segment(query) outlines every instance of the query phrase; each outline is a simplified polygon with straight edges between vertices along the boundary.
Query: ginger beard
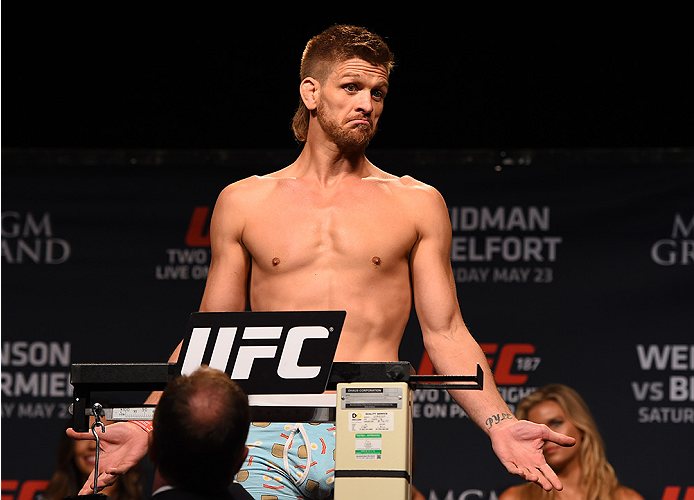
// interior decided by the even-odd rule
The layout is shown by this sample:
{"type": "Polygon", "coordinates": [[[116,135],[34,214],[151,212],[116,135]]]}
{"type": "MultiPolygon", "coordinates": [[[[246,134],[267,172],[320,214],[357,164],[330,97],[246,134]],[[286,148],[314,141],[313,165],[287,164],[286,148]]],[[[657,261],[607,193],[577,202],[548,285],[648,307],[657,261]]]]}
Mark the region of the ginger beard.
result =
{"type": "Polygon", "coordinates": [[[356,125],[347,125],[346,129],[338,123],[330,115],[326,110],[324,104],[319,101],[317,105],[316,114],[318,122],[325,133],[341,151],[347,152],[362,151],[367,147],[376,132],[376,127],[371,118],[367,118],[371,125],[360,124],[356,125]]]}

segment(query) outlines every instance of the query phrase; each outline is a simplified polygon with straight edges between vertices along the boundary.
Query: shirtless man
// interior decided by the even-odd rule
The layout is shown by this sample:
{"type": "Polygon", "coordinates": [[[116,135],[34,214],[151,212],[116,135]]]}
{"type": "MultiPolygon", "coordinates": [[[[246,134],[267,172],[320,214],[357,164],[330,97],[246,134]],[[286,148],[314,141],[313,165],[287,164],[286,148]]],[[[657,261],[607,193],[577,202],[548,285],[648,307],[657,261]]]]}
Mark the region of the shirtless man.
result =
{"type": "MultiPolygon", "coordinates": [[[[397,361],[399,346],[414,303],[426,348],[438,374],[467,374],[475,371],[477,363],[486,371],[483,391],[452,391],[452,397],[462,406],[473,421],[489,435],[494,451],[508,470],[547,489],[561,489],[561,483],[543,458],[542,447],[546,440],[569,446],[575,441],[542,425],[516,420],[496,389],[485,355],[469,333],[461,316],[450,262],[451,228],[446,203],[437,190],[408,176],[398,178],[379,169],[366,158],[365,150],[375,133],[389,85],[393,56],[381,38],[358,27],[336,26],[309,41],[301,63],[300,107],[294,120],[295,136],[305,144],[295,163],[275,173],[243,179],[226,187],[217,200],[210,227],[212,258],[200,311],[243,311],[248,304],[255,311],[300,310],[347,310],[335,361],[397,361]]],[[[128,422],[101,438],[104,449],[99,485],[111,482],[113,473],[121,473],[145,454],[147,438],[142,430],[128,422]]],[[[323,498],[331,484],[322,483],[316,495],[323,498]]],[[[155,404],[159,395],[153,394],[147,402],[155,404]]],[[[248,443],[262,441],[254,438],[252,427],[248,443]]],[[[71,434],[75,437],[91,438],[91,434],[71,434]]],[[[290,474],[289,483],[303,480],[290,474]]],[[[169,361],[176,361],[180,344],[169,361]]],[[[89,480],[83,492],[89,492],[89,480]]]]}

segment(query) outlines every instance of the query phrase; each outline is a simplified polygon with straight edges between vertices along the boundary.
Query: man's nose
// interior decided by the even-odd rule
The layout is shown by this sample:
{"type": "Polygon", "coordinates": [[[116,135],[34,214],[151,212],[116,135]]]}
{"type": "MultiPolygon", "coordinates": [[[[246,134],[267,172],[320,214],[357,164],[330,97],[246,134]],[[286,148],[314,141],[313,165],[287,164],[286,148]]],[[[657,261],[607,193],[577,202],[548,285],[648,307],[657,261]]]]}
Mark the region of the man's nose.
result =
{"type": "Polygon", "coordinates": [[[357,103],[357,110],[369,116],[373,111],[374,107],[373,106],[373,102],[370,91],[365,90],[359,93],[359,97],[357,103]]]}

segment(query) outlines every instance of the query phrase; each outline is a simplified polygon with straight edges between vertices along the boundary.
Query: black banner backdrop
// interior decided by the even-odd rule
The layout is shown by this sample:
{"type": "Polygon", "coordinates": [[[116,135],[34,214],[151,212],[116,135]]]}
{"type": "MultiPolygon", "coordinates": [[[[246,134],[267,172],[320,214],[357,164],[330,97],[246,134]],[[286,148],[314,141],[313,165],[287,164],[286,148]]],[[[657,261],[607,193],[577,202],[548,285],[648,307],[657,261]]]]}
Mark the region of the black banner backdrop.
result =
{"type": "MultiPolygon", "coordinates": [[[[694,301],[694,149],[646,150],[406,151],[373,150],[368,157],[381,168],[399,175],[411,175],[438,188],[448,202],[453,230],[452,262],[462,311],[470,329],[487,354],[502,394],[513,410],[520,398],[545,383],[560,382],[576,388],[590,405],[607,445],[608,456],[622,481],[651,499],[682,500],[694,497],[694,340],[691,317],[694,301]]],[[[298,151],[183,151],[3,150],[2,217],[2,500],[32,500],[53,473],[58,441],[66,422],[71,392],[69,373],[71,362],[164,362],[183,335],[189,314],[199,306],[209,262],[208,220],[218,192],[229,183],[249,175],[267,173],[291,163],[298,151]]],[[[430,500],[496,499],[503,489],[519,482],[498,463],[486,438],[444,392],[419,390],[415,395],[415,483],[430,500]]],[[[430,371],[414,314],[401,347],[401,359],[409,360],[422,373],[430,371]]]]}

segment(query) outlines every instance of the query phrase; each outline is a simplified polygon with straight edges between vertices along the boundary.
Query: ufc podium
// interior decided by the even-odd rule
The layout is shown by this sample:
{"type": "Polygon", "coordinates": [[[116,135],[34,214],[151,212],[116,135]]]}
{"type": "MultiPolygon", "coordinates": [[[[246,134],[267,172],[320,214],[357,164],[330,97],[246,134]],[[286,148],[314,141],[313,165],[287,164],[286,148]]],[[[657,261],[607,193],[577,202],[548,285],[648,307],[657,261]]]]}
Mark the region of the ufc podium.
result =
{"type": "MultiPolygon", "coordinates": [[[[349,500],[362,497],[367,490],[370,498],[401,500],[411,498],[413,421],[412,416],[413,393],[417,388],[440,389],[482,389],[483,373],[479,364],[475,376],[417,376],[408,362],[382,362],[356,363],[332,362],[345,317],[345,311],[320,311],[316,312],[226,313],[192,313],[178,363],[89,363],[72,365],[71,382],[74,388],[72,427],[77,431],[88,431],[89,417],[94,413],[95,393],[118,391],[163,390],[174,377],[191,373],[203,364],[224,371],[242,387],[248,396],[252,421],[277,422],[335,422],[336,432],[335,463],[335,500],[349,500]]],[[[122,405],[111,407],[99,404],[100,415],[108,420],[152,420],[155,406],[122,405]]]]}

